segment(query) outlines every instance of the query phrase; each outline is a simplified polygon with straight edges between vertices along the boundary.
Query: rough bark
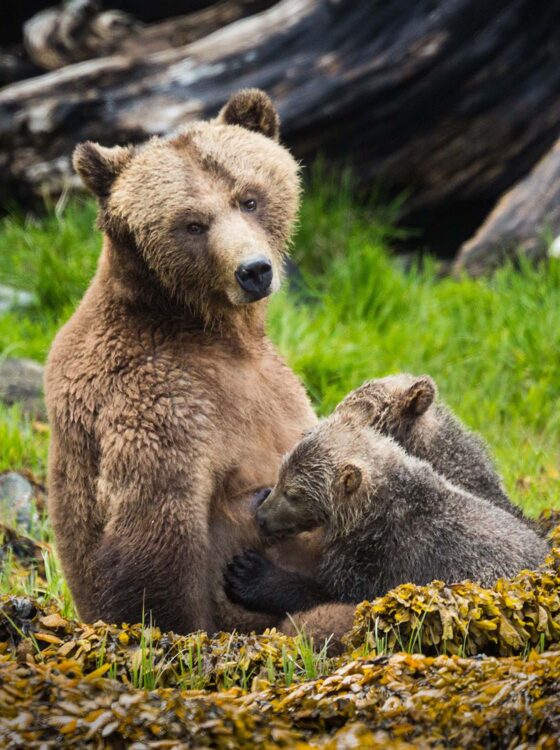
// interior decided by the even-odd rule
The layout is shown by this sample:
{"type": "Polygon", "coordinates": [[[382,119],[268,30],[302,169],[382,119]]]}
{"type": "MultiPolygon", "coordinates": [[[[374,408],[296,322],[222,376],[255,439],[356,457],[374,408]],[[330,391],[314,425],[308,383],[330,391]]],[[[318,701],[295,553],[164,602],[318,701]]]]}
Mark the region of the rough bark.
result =
{"type": "Polygon", "coordinates": [[[25,23],[23,31],[24,47],[30,60],[45,70],[51,70],[98,56],[110,55],[116,53],[126,39],[136,34],[140,25],[133,17],[120,11],[103,11],[99,0],[71,0],[67,4],[47,8],[34,16],[25,23]]]}
{"type": "Polygon", "coordinates": [[[46,187],[56,193],[70,177],[69,155],[75,143],[88,138],[108,143],[143,140],[153,134],[167,133],[189,120],[215,113],[232,91],[244,86],[264,87],[277,101],[283,121],[283,137],[298,157],[308,161],[320,151],[332,165],[350,165],[363,186],[380,181],[394,192],[407,191],[403,220],[425,232],[414,240],[449,256],[473,234],[500,196],[528,173],[556,140],[560,131],[560,5],[539,0],[435,0],[413,4],[400,0],[390,3],[341,0],[284,0],[267,11],[232,24],[191,44],[135,59],[123,55],[86,62],[6,88],[0,94],[0,198],[8,196],[26,200],[46,187]]]}
{"type": "Polygon", "coordinates": [[[159,51],[186,45],[203,37],[226,25],[271,6],[274,0],[222,0],[205,9],[146,26],[142,25],[131,15],[118,10],[103,10],[99,0],[72,0],[66,4],[47,9],[32,17],[24,26],[24,45],[30,60],[44,70],[53,70],[89,59],[116,54],[143,59],[148,55],[159,51]]]}
{"type": "Polygon", "coordinates": [[[7,85],[33,76],[40,75],[43,71],[29,60],[21,47],[12,47],[10,48],[0,48],[0,88],[7,85]]]}
{"type": "Polygon", "coordinates": [[[462,246],[453,267],[456,272],[467,271],[472,275],[478,275],[500,265],[504,259],[521,253],[532,259],[539,259],[546,255],[553,239],[560,235],[560,139],[552,149],[537,165],[528,176],[521,180],[501,197],[494,209],[473,237],[462,246]]]}
{"type": "MultiPolygon", "coordinates": [[[[156,0],[106,0],[105,6],[130,13],[143,22],[149,23],[197,11],[212,4],[216,0],[156,0]]],[[[20,44],[22,40],[22,27],[26,21],[39,12],[49,6],[56,5],[56,0],[23,0],[11,1],[5,0],[0,6],[0,45],[9,45],[20,44]]]]}

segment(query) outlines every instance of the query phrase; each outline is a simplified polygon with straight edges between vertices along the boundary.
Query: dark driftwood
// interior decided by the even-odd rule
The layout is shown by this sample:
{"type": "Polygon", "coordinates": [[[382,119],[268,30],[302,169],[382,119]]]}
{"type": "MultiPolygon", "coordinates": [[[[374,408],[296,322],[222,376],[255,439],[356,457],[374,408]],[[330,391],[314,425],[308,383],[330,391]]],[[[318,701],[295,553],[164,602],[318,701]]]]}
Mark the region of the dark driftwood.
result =
{"type": "Polygon", "coordinates": [[[40,75],[43,71],[31,62],[24,53],[22,48],[14,48],[4,49],[0,48],[0,88],[14,82],[26,79],[36,75],[40,75]]]}
{"type": "Polygon", "coordinates": [[[226,25],[271,6],[274,0],[222,0],[207,8],[146,26],[141,24],[131,15],[118,10],[103,10],[100,0],[70,0],[70,2],[46,9],[32,17],[24,26],[24,46],[30,60],[45,70],[53,70],[92,58],[117,54],[143,59],[148,55],[158,51],[183,46],[203,37],[226,25]]]}
{"type": "Polygon", "coordinates": [[[473,275],[477,275],[497,266],[513,253],[521,253],[535,260],[546,255],[551,243],[560,233],[560,139],[553,148],[537,165],[530,174],[503,195],[486,220],[473,237],[462,246],[454,265],[456,271],[466,270],[473,275]]]}
{"type": "Polygon", "coordinates": [[[299,158],[309,159],[321,151],[333,165],[349,164],[364,186],[380,179],[394,191],[408,191],[404,220],[425,230],[417,240],[450,255],[475,232],[501,195],[527,174],[556,141],[560,131],[560,4],[541,0],[433,0],[426,2],[350,0],[283,0],[266,12],[236,22],[189,45],[135,59],[124,55],[90,61],[5,88],[0,94],[0,197],[13,196],[28,200],[45,186],[56,193],[70,177],[69,155],[75,142],[91,137],[106,144],[142,140],[155,133],[167,133],[188,120],[215,113],[233,90],[245,86],[263,87],[274,97],[281,111],[284,138],[299,158]]]}
{"type": "MultiPolygon", "coordinates": [[[[103,3],[107,8],[123,10],[144,22],[149,23],[184,14],[191,13],[213,4],[213,0],[107,0],[103,3]]],[[[31,17],[49,6],[57,5],[57,0],[4,0],[0,5],[0,45],[4,46],[20,44],[22,40],[22,27],[31,17]]]]}
{"type": "Polygon", "coordinates": [[[140,24],[131,16],[120,11],[103,11],[99,0],[72,0],[65,4],[48,8],[35,15],[25,23],[23,31],[24,48],[30,60],[43,69],[51,70],[95,57],[114,54],[126,39],[138,31],[140,24]]]}

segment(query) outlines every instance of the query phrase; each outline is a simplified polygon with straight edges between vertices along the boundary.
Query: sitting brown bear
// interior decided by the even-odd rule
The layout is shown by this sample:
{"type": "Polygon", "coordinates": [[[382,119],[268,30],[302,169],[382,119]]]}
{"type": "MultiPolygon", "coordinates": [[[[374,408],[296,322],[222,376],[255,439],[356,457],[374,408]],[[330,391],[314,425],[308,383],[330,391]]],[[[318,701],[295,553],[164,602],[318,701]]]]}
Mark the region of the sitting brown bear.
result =
{"type": "Polygon", "coordinates": [[[512,576],[524,568],[537,568],[549,551],[545,541],[508,511],[449,482],[428,463],[406,453],[395,441],[371,427],[375,406],[360,390],[345,400],[330,418],[311,429],[283,461],[277,485],[259,507],[257,517],[264,536],[269,539],[290,536],[322,525],[325,529],[323,551],[316,579],[282,570],[256,552],[248,552],[230,564],[227,575],[227,594],[247,607],[278,613],[305,611],[327,600],[354,603],[375,598],[402,583],[426,584],[435,579],[452,582],[470,579],[489,587],[500,577],[512,576]]]}
{"type": "Polygon", "coordinates": [[[261,628],[276,623],[276,618],[257,616],[231,604],[223,592],[223,566],[237,552],[259,541],[247,500],[255,490],[275,483],[281,458],[316,420],[303,387],[275,351],[265,333],[266,298],[280,286],[285,249],[295,223],[300,188],[297,163],[278,141],[279,116],[265,93],[248,89],[233,96],[215,120],[189,124],[173,138],[154,138],[142,146],[106,148],[89,142],[76,147],[74,166],[99,203],[99,223],[105,235],[98,271],[78,310],[55,338],[46,370],[46,394],[52,432],[49,465],[49,509],[62,566],[83,620],[138,621],[150,610],[160,628],[178,631],[261,628]]]}

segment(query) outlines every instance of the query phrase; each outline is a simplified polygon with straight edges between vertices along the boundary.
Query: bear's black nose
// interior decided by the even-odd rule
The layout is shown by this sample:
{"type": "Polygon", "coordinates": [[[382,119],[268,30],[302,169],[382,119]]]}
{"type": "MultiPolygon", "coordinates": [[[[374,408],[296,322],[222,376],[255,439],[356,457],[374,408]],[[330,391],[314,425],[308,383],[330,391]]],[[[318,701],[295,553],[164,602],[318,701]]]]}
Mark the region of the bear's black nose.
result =
{"type": "Polygon", "coordinates": [[[251,499],[250,506],[254,512],[256,511],[264,501],[271,493],[271,487],[261,489],[254,494],[251,499]]]}
{"type": "Polygon", "coordinates": [[[263,256],[259,256],[239,265],[235,273],[237,281],[242,289],[251,297],[251,301],[255,301],[261,299],[269,294],[273,275],[272,266],[269,260],[263,256]]]}

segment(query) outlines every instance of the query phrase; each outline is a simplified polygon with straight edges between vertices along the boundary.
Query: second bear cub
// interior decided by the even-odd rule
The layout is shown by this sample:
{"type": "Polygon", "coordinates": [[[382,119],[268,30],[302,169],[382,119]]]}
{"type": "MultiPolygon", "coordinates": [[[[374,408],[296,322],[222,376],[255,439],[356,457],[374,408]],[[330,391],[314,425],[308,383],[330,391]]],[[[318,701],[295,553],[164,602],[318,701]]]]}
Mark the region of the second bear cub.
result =
{"type": "Polygon", "coordinates": [[[470,431],[457,418],[446,405],[437,399],[437,387],[433,379],[426,375],[418,376],[405,373],[368,381],[347,396],[337,409],[348,409],[355,402],[369,401],[370,425],[395,440],[410,454],[430,463],[437,472],[459,487],[487,500],[531,524],[519,507],[512,503],[507,495],[484,442],[480,436],[470,431]]]}
{"type": "Polygon", "coordinates": [[[547,545],[536,533],[506,510],[449,482],[428,463],[409,454],[394,440],[371,427],[373,410],[371,399],[355,396],[344,401],[331,416],[312,429],[284,460],[277,484],[258,510],[257,518],[264,535],[271,539],[288,536],[322,525],[326,532],[317,581],[281,570],[255,553],[248,553],[230,565],[227,582],[229,595],[249,608],[280,613],[306,610],[324,601],[356,602],[374,598],[405,582],[426,584],[435,579],[453,582],[470,579],[488,587],[501,577],[511,577],[523,569],[538,567],[547,553],[547,545]]]}

